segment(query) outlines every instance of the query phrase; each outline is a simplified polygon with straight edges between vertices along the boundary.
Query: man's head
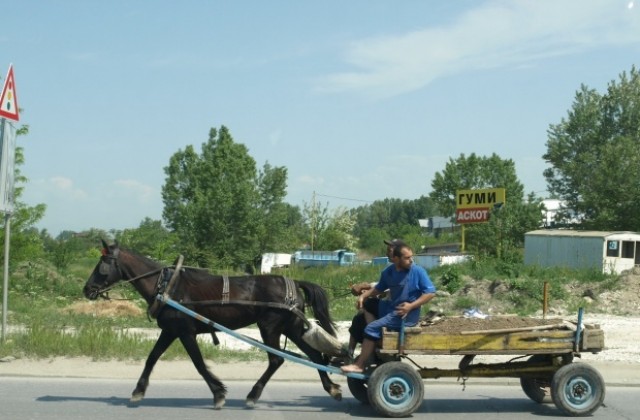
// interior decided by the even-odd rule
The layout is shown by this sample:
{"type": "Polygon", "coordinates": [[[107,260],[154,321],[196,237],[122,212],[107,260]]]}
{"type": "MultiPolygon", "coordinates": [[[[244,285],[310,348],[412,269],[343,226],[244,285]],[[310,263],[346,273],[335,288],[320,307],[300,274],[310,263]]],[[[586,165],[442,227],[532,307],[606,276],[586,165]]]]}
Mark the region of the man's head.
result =
{"type": "Polygon", "coordinates": [[[408,270],[413,262],[413,251],[407,244],[396,246],[393,250],[393,255],[392,260],[394,264],[398,270],[408,270]]]}
{"type": "Polygon", "coordinates": [[[394,239],[390,240],[384,240],[384,242],[387,246],[387,257],[391,260],[392,260],[393,254],[395,248],[401,246],[406,246],[406,245],[402,240],[398,239],[394,239]]]}

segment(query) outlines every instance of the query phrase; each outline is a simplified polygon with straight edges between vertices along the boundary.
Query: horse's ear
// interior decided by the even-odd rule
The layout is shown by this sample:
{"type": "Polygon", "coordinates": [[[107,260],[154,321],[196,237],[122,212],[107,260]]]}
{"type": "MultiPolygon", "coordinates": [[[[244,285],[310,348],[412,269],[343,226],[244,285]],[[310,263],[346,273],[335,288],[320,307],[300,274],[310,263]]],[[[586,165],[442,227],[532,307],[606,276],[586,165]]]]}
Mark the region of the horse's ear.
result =
{"type": "Polygon", "coordinates": [[[109,248],[107,244],[104,239],[101,239],[102,245],[104,250],[108,250],[109,248]]]}

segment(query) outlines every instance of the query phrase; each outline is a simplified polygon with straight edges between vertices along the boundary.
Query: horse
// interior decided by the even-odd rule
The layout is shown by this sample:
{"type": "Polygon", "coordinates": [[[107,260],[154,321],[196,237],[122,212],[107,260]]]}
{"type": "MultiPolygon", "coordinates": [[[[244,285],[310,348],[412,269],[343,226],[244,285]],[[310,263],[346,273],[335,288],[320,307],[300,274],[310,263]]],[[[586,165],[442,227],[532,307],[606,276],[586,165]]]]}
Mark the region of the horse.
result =
{"type": "MultiPolygon", "coordinates": [[[[310,322],[304,316],[305,305],[311,306],[316,319],[324,333],[336,337],[334,324],[329,314],[327,294],[322,287],[307,281],[290,279],[275,275],[229,276],[214,275],[203,269],[188,267],[164,267],[156,261],[119,247],[117,243],[109,245],[102,239],[102,254],[83,289],[84,296],[92,301],[99,297],[108,298],[105,293],[120,282],[129,282],[146,301],[149,306],[150,315],[156,319],[161,333],[150,353],[132,394],[131,402],[141,401],[148,386],[151,373],[159,358],[176,339],[180,340],[198,372],[202,376],[212,393],[214,409],[223,408],[227,391],[226,386],[207,368],[196,339],[197,334],[207,333],[212,334],[214,344],[218,343],[215,328],[169,306],[161,304],[155,297],[160,293],[169,293],[172,298],[218,324],[232,330],[257,324],[263,344],[280,351],[280,339],[283,334],[315,363],[325,365],[329,363],[329,356],[314,348],[302,338],[310,322]]],[[[268,381],[283,363],[285,359],[268,351],[268,365],[245,399],[246,407],[254,407],[268,381]]],[[[342,393],[339,385],[331,381],[326,371],[318,370],[323,389],[336,400],[342,400],[342,393]]]]}

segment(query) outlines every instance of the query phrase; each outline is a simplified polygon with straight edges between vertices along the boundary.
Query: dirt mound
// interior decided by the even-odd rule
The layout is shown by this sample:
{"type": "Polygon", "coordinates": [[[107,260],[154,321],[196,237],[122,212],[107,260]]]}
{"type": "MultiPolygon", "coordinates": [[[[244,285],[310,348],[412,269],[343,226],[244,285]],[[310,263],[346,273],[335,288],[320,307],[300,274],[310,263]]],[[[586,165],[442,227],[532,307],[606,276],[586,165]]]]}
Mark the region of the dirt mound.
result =
{"type": "MultiPolygon", "coordinates": [[[[585,308],[585,312],[625,316],[640,316],[640,268],[636,268],[614,279],[601,281],[573,281],[563,285],[564,291],[562,299],[555,300],[551,299],[548,303],[548,314],[554,316],[563,316],[575,313],[579,307],[585,308]]],[[[464,287],[452,294],[440,289],[430,308],[449,315],[454,314],[462,314],[463,310],[476,307],[486,314],[491,315],[502,315],[519,313],[518,298],[519,291],[510,288],[508,281],[496,280],[476,280],[466,276],[464,287]]],[[[537,316],[542,314],[543,304],[541,298],[538,305],[537,316]]],[[[552,288],[557,287],[552,278],[548,281],[552,288]]]]}
{"type": "Polygon", "coordinates": [[[563,324],[563,320],[559,319],[542,319],[526,317],[510,316],[493,316],[483,319],[459,317],[443,317],[431,324],[423,326],[425,330],[431,333],[440,333],[453,334],[460,333],[464,331],[477,331],[500,330],[527,328],[534,329],[549,325],[558,325],[563,324]]]}
{"type": "Polygon", "coordinates": [[[142,315],[146,312],[131,301],[115,300],[101,300],[99,301],[87,301],[77,302],[65,308],[65,311],[72,313],[92,315],[96,317],[116,317],[129,316],[133,317],[142,315]]]}

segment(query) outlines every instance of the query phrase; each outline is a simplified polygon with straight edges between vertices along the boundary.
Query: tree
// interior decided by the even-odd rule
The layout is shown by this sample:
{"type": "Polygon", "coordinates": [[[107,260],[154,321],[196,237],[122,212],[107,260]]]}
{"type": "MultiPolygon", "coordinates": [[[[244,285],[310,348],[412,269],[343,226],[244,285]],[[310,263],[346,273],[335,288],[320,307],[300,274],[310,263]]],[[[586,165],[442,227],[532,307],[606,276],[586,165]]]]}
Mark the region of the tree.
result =
{"type": "Polygon", "coordinates": [[[418,252],[425,241],[418,220],[435,215],[435,210],[430,197],[423,196],[414,200],[388,199],[378,200],[369,205],[362,206],[352,211],[356,218],[356,225],[354,229],[355,236],[359,238],[360,247],[375,255],[385,255],[387,249],[382,240],[394,238],[401,238],[418,252]]]}
{"type": "Polygon", "coordinates": [[[500,256],[514,252],[523,245],[525,232],[538,228],[541,221],[541,200],[535,198],[532,193],[524,200],[524,187],[517,178],[514,161],[507,159],[503,159],[494,153],[489,157],[480,157],[473,153],[467,157],[463,153],[456,159],[450,158],[442,173],[436,173],[432,185],[432,191],[429,196],[442,215],[454,217],[456,206],[456,191],[463,189],[505,188],[506,194],[506,205],[498,211],[493,211],[488,223],[469,224],[465,231],[466,244],[476,252],[500,256]]]}
{"type": "MultiPolygon", "coordinates": [[[[20,200],[28,179],[24,176],[20,170],[20,166],[24,164],[24,151],[22,147],[16,147],[15,152],[14,185],[14,208],[11,215],[10,246],[11,246],[10,255],[11,264],[15,266],[18,263],[22,261],[36,259],[43,256],[43,242],[38,230],[34,227],[37,222],[41,220],[44,215],[46,208],[46,204],[38,204],[34,206],[28,206],[20,200]]],[[[4,244],[5,230],[5,217],[0,222],[0,240],[4,244]]],[[[19,128],[16,132],[16,136],[24,136],[28,134],[29,127],[25,125],[19,128]]]]}
{"type": "Polygon", "coordinates": [[[142,255],[151,256],[154,260],[169,262],[174,260],[179,255],[179,251],[176,249],[177,239],[176,235],[165,228],[160,220],[154,220],[147,217],[140,224],[138,228],[132,229],[125,229],[116,233],[115,238],[120,245],[132,250],[142,255]]]}
{"type": "Polygon", "coordinates": [[[323,205],[315,201],[315,198],[311,204],[304,202],[302,212],[304,228],[304,234],[305,242],[311,250],[322,250],[321,246],[318,245],[319,239],[329,226],[330,218],[328,203],[323,205]]]}
{"type": "Polygon", "coordinates": [[[604,230],[640,230],[640,197],[638,193],[640,189],[640,73],[634,65],[629,74],[623,71],[618,82],[611,81],[604,95],[582,84],[576,94],[573,104],[566,118],[562,118],[560,123],[551,125],[548,131],[547,151],[542,157],[552,166],[544,171],[549,192],[566,203],[566,207],[572,210],[583,219],[582,224],[584,228],[604,230]]]}
{"type": "Polygon", "coordinates": [[[211,267],[242,267],[253,262],[262,251],[271,247],[270,243],[279,241],[277,228],[286,214],[280,206],[285,195],[286,181],[286,169],[266,166],[259,175],[255,162],[243,144],[235,143],[228,129],[223,125],[219,130],[211,128],[208,142],[203,144],[201,154],[197,154],[191,145],[173,155],[165,171],[167,178],[162,190],[164,206],[163,217],[168,227],[176,233],[187,258],[193,258],[197,263],[211,267]],[[268,226],[264,226],[268,216],[268,226]],[[270,233],[276,236],[269,238],[270,233]]]}
{"type": "Polygon", "coordinates": [[[283,202],[286,195],[287,181],[287,169],[284,167],[273,167],[267,162],[259,173],[258,177],[259,205],[260,215],[262,222],[259,226],[259,245],[258,247],[260,252],[281,252],[292,247],[291,238],[291,232],[289,229],[289,214],[292,209],[290,205],[283,202]]]}
{"type": "Polygon", "coordinates": [[[318,233],[316,249],[323,250],[332,250],[345,249],[353,251],[357,250],[357,241],[353,234],[355,223],[355,217],[344,207],[338,207],[332,211],[325,229],[318,233]]]}

